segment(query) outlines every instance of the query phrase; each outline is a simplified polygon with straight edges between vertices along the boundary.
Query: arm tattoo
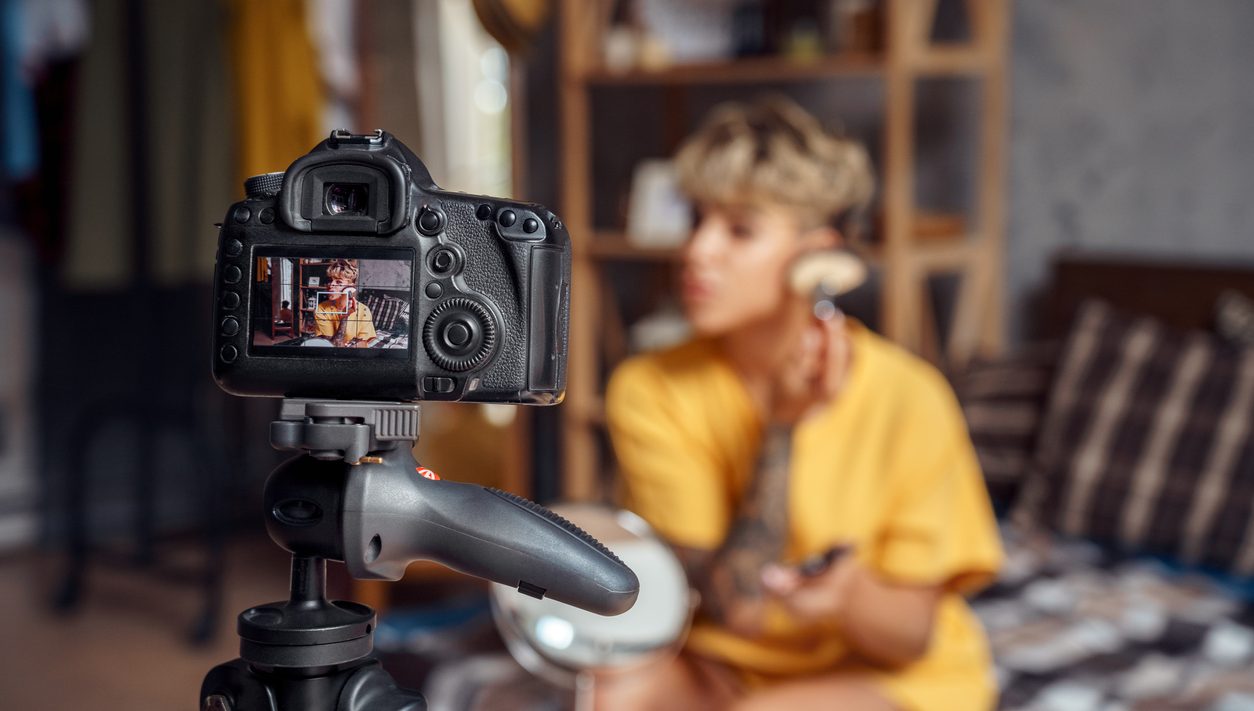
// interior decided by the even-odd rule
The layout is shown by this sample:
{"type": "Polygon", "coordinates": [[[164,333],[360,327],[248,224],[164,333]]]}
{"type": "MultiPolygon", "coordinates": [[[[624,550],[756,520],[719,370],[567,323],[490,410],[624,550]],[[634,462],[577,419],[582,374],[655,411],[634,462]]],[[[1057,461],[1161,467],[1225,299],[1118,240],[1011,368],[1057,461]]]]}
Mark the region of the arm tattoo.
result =
{"type": "Polygon", "coordinates": [[[764,595],[759,577],[764,566],[781,558],[788,540],[788,509],[792,430],[787,427],[770,427],[766,432],[755,472],[745,492],[724,542],[712,556],[706,554],[703,561],[689,551],[680,556],[701,595],[704,615],[717,622],[725,623],[733,606],[760,603],[764,595]]]}

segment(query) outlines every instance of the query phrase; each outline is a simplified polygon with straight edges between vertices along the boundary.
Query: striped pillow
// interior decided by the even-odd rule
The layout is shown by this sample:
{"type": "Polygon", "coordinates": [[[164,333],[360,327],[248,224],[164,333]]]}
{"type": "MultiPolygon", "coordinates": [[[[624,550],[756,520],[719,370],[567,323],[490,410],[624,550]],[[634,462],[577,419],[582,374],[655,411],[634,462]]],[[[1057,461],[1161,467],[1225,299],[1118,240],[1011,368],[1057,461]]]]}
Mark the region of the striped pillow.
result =
{"type": "Polygon", "coordinates": [[[1058,342],[1044,342],[1023,347],[1011,356],[991,361],[976,361],[956,380],[955,387],[991,498],[998,511],[1006,510],[1014,502],[1032,459],[1039,428],[1060,350],[1058,342]]]}
{"type": "Polygon", "coordinates": [[[1083,304],[1062,352],[1031,469],[1015,517],[1132,551],[1166,554],[1193,564],[1254,576],[1254,355],[1252,348],[1234,348],[1206,334],[1173,332],[1152,319],[1125,316],[1098,302],[1083,304]]]}
{"type": "Polygon", "coordinates": [[[409,306],[408,302],[389,295],[372,292],[363,293],[363,300],[370,310],[374,324],[378,329],[391,332],[407,326],[409,311],[409,306]]]}

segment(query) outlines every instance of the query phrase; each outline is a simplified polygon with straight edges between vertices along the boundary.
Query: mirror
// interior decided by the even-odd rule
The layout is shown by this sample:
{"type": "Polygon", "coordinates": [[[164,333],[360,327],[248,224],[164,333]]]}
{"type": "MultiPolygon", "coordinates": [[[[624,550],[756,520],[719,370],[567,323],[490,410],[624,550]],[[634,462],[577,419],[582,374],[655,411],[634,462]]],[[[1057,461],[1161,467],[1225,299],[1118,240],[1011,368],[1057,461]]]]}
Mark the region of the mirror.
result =
{"type": "Polygon", "coordinates": [[[551,508],[605,544],[638,575],[641,593],[632,609],[616,617],[604,617],[546,599],[539,600],[520,594],[516,589],[495,583],[491,587],[490,597],[494,620],[514,658],[531,673],[564,687],[576,687],[583,672],[600,674],[632,670],[677,654],[687,633],[697,596],[689,590],[686,575],[675,555],[641,518],[631,513],[591,504],[562,504],[551,508]]]}

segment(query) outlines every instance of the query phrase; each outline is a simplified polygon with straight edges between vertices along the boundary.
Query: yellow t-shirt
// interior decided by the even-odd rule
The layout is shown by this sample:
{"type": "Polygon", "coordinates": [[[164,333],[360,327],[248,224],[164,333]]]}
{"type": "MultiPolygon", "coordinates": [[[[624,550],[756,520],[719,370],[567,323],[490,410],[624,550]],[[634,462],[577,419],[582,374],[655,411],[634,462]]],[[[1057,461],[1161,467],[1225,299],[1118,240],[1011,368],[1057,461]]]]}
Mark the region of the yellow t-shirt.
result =
{"type": "MultiPolygon", "coordinates": [[[[860,561],[888,581],[946,587],[936,615],[930,648],[923,659],[898,671],[868,669],[891,699],[904,709],[990,709],[996,699],[991,662],[983,630],[961,596],[988,582],[1003,558],[996,525],[961,411],[946,381],[934,368],[851,321],[853,360],[843,389],[836,401],[795,429],[790,474],[788,560],[796,562],[840,544],[852,544],[860,561]]],[[[622,472],[626,504],[673,544],[711,550],[721,545],[757,459],[762,424],[741,380],[711,342],[699,340],[662,352],[635,357],[619,367],[608,386],[607,411],[610,432],[622,472]]],[[[847,647],[837,634],[800,624],[778,606],[771,610],[761,637],[744,638],[699,619],[686,642],[689,651],[725,662],[751,682],[818,674],[849,664],[847,647]]]]}
{"type": "Polygon", "coordinates": [[[340,326],[342,320],[347,319],[343,329],[346,343],[355,340],[367,341],[376,337],[377,333],[374,326],[370,309],[360,301],[356,301],[356,308],[352,314],[341,313],[340,307],[329,301],[322,301],[316,308],[314,318],[316,335],[327,338],[333,338],[340,326]]]}

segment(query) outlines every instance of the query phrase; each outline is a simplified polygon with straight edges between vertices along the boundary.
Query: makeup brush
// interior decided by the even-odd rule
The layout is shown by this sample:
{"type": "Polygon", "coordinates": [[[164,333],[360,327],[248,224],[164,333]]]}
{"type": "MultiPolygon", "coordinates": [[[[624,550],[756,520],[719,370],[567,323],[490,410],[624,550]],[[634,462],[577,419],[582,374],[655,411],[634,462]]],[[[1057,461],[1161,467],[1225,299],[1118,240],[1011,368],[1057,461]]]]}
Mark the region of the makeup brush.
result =
{"type": "Polygon", "coordinates": [[[867,277],[867,267],[861,259],[846,250],[817,250],[805,253],[796,259],[790,269],[789,284],[795,294],[812,299],[815,316],[825,321],[835,316],[839,310],[835,298],[854,290],[865,282],[867,277]]]}

